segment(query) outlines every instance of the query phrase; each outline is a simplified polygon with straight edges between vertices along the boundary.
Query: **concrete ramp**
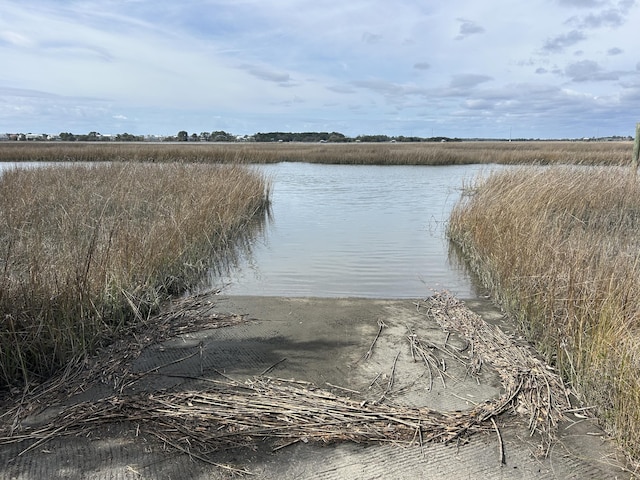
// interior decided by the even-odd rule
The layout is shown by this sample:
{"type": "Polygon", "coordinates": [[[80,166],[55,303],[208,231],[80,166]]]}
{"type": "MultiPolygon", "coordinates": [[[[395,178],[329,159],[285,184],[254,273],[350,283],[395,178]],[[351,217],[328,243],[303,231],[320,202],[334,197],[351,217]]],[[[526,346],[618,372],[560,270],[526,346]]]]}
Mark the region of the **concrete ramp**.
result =
{"type": "MultiPolygon", "coordinates": [[[[535,384],[517,376],[526,371],[503,364],[513,357],[492,356],[492,346],[478,336],[500,335],[496,350],[514,349],[514,356],[536,356],[511,330],[498,310],[481,301],[430,303],[426,300],[394,300],[213,296],[182,300],[149,325],[148,330],[116,346],[59,387],[32,399],[8,399],[21,405],[6,404],[0,432],[0,478],[24,479],[229,478],[242,473],[268,479],[473,478],[627,478],[616,450],[586,411],[564,403],[569,398],[554,392],[558,405],[517,402],[515,397],[535,384]],[[319,394],[326,402],[320,405],[291,401],[292,407],[280,413],[282,395],[319,394]],[[224,442],[198,443],[198,429],[207,430],[208,438],[224,438],[224,442]],[[311,412],[326,425],[313,424],[305,434],[305,419],[311,412]],[[343,420],[352,411],[369,416],[367,422],[343,420]],[[215,407],[199,402],[215,389],[218,395],[215,407]],[[457,321],[465,314],[474,320],[473,333],[457,321]],[[247,407],[241,394],[263,396],[247,407]],[[224,401],[239,394],[236,408],[224,401]],[[244,417],[241,408],[254,409],[244,417]],[[252,411],[264,408],[263,416],[252,411]]],[[[547,385],[554,374],[537,359],[526,369],[539,368],[547,385]]]]}

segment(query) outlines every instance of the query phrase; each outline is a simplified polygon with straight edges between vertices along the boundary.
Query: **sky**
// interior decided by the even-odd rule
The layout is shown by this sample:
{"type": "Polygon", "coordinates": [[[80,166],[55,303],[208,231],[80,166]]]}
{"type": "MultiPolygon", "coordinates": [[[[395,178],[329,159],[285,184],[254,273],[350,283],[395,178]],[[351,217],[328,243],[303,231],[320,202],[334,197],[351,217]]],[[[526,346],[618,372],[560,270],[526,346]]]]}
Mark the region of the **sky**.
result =
{"type": "Polygon", "coordinates": [[[635,124],[640,121],[640,0],[384,0],[0,0],[0,133],[117,133],[175,135],[181,130],[196,133],[222,130],[238,135],[279,131],[289,132],[334,131],[350,136],[374,134],[471,138],[577,138],[635,134],[635,124]]]}

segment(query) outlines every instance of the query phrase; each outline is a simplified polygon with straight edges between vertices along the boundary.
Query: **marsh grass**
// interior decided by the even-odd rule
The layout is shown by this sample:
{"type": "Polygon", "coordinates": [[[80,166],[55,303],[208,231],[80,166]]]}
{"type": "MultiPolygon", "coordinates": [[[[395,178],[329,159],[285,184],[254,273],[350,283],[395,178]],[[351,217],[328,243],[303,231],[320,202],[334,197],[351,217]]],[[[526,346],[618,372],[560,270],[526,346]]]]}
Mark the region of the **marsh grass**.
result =
{"type": "Polygon", "coordinates": [[[640,459],[640,302],[637,297],[640,287],[640,182],[630,167],[555,167],[543,168],[523,167],[494,174],[478,180],[471,194],[458,202],[451,215],[447,234],[461,249],[483,281],[510,313],[514,314],[539,348],[570,382],[577,393],[586,403],[596,405],[605,425],[635,459],[640,459]]]}
{"type": "Polygon", "coordinates": [[[212,253],[233,247],[234,239],[247,235],[247,224],[264,214],[269,198],[269,180],[245,167],[175,164],[111,163],[91,166],[63,166],[5,170],[0,177],[0,386],[32,382],[47,376],[73,358],[91,351],[133,321],[142,321],[170,295],[178,293],[193,284],[211,265],[212,253]]]}
{"type": "Polygon", "coordinates": [[[489,163],[512,164],[549,164],[622,165],[630,162],[633,148],[632,142],[566,142],[538,141],[516,142],[466,141],[441,143],[341,143],[331,144],[293,143],[133,143],[49,142],[0,142],[0,161],[69,161],[80,162],[115,161],[152,162],[252,163],[298,162],[344,164],[407,165],[443,165],[489,163]]]}

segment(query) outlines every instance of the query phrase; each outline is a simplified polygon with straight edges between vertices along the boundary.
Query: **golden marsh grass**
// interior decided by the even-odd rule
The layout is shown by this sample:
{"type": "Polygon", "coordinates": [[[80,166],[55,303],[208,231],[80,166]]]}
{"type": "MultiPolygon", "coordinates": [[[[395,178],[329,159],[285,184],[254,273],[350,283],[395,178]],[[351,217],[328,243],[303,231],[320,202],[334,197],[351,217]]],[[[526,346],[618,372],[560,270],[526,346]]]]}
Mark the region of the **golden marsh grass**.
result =
{"type": "Polygon", "coordinates": [[[323,144],[299,143],[216,143],[196,142],[174,143],[41,142],[0,142],[0,161],[75,161],[84,162],[107,161],[164,162],[241,163],[272,163],[285,161],[292,162],[302,161],[312,163],[399,165],[440,165],[489,163],[512,164],[551,164],[622,165],[631,162],[633,142],[553,142],[539,141],[517,142],[470,141],[464,142],[430,143],[349,143],[323,144]]]}
{"type": "Polygon", "coordinates": [[[604,424],[634,458],[640,458],[640,304],[637,293],[640,288],[640,182],[631,167],[523,167],[493,174],[476,182],[469,196],[459,201],[451,216],[447,234],[461,249],[485,284],[508,310],[516,316],[540,349],[570,382],[577,393],[587,404],[595,405],[604,424]]]}
{"type": "Polygon", "coordinates": [[[210,265],[213,252],[231,244],[238,235],[245,234],[248,223],[265,212],[269,196],[269,180],[245,167],[177,164],[110,163],[90,166],[75,165],[5,170],[0,179],[0,386],[34,381],[47,376],[76,356],[89,352],[132,320],[143,321],[168,295],[178,293],[198,279],[210,265]]]}

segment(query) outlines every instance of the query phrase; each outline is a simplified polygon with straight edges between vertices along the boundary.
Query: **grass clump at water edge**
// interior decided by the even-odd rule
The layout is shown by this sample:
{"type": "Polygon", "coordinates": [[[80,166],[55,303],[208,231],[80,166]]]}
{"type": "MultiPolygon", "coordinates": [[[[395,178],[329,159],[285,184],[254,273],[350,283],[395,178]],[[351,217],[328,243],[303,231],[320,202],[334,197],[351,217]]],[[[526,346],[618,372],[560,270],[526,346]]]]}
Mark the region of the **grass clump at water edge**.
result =
{"type": "Polygon", "coordinates": [[[553,167],[549,169],[527,167],[493,174],[477,182],[470,196],[463,197],[452,212],[448,229],[449,238],[457,244],[474,269],[504,307],[515,316],[549,361],[554,363],[583,401],[596,406],[604,425],[635,460],[640,459],[640,302],[636,293],[640,290],[640,184],[632,169],[616,167],[553,167]]]}
{"type": "Polygon", "coordinates": [[[234,239],[248,235],[248,225],[257,218],[264,218],[269,200],[269,182],[262,175],[244,167],[177,164],[113,164],[89,166],[65,166],[5,170],[0,178],[0,387],[35,381],[45,378],[74,358],[91,351],[132,321],[142,320],[170,295],[178,293],[196,282],[211,265],[212,254],[233,245],[234,239]]]}

